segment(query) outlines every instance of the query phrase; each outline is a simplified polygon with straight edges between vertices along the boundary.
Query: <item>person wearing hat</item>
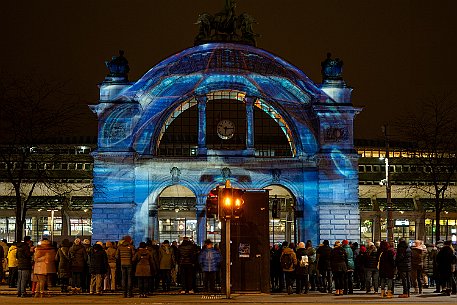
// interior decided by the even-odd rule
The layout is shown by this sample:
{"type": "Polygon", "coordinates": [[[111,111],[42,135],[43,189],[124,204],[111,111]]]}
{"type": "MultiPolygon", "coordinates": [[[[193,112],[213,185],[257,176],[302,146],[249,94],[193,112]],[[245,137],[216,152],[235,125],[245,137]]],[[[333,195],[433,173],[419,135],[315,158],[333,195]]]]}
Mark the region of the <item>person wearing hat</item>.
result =
{"type": "Polygon", "coordinates": [[[213,242],[208,238],[205,242],[205,247],[201,252],[199,256],[199,263],[203,272],[203,277],[204,291],[210,293],[215,292],[215,286],[216,274],[220,266],[222,258],[220,252],[214,249],[213,242]]]}
{"type": "Polygon", "coordinates": [[[61,245],[56,254],[55,259],[58,264],[58,275],[61,286],[61,292],[68,292],[69,280],[71,277],[71,269],[70,250],[71,244],[68,239],[64,239],[61,244],[61,245]]]}
{"type": "Polygon", "coordinates": [[[135,274],[136,279],[137,277],[139,291],[140,295],[139,298],[146,298],[149,291],[149,279],[152,275],[154,270],[154,264],[153,259],[151,254],[148,250],[145,242],[140,242],[139,247],[133,258],[133,262],[136,263],[135,274]]]}
{"type": "Polygon", "coordinates": [[[373,287],[374,293],[378,293],[379,287],[379,281],[378,283],[379,275],[379,271],[377,267],[379,259],[379,254],[375,245],[373,242],[368,242],[368,248],[366,254],[364,267],[365,273],[365,285],[366,293],[371,293],[371,287],[373,287]]]}
{"type": "Polygon", "coordinates": [[[88,257],[85,247],[81,244],[81,240],[77,237],[74,242],[69,251],[70,255],[71,266],[72,278],[72,293],[81,293],[83,274],[87,267],[87,263],[88,257]]]}
{"type": "Polygon", "coordinates": [[[50,241],[46,239],[42,239],[40,246],[39,244],[35,250],[34,259],[35,262],[33,270],[38,279],[38,282],[35,294],[35,297],[44,297],[45,291],[45,287],[47,283],[47,279],[49,274],[57,273],[56,272],[55,260],[56,252],[52,246],[50,241]]]}
{"type": "Polygon", "coordinates": [[[124,237],[122,242],[118,247],[116,253],[116,258],[120,261],[122,281],[123,296],[124,298],[129,297],[133,297],[132,286],[132,262],[135,250],[132,244],[132,238],[128,235],[124,237]]]}
{"type": "Polygon", "coordinates": [[[90,295],[95,293],[99,295],[102,293],[102,282],[103,276],[107,273],[109,268],[108,263],[108,259],[106,253],[103,248],[100,244],[96,243],[92,248],[90,252],[90,265],[89,270],[91,278],[90,285],[90,295]]]}
{"type": "Polygon", "coordinates": [[[395,253],[387,241],[381,241],[380,246],[380,250],[379,261],[378,265],[380,281],[381,293],[381,298],[392,298],[393,296],[394,280],[396,268],[395,263],[395,253]],[[387,292],[386,289],[386,284],[387,286],[387,292]]]}

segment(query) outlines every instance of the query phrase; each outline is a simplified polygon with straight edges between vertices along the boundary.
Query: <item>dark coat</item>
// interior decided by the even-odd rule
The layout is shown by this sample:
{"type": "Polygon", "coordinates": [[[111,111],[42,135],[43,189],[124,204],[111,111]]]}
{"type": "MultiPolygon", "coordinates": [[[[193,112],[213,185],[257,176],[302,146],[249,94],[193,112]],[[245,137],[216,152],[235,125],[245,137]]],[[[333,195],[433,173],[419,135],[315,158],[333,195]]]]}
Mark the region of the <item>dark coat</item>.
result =
{"type": "Polygon", "coordinates": [[[32,268],[32,254],[31,249],[28,243],[22,242],[17,245],[17,250],[16,257],[18,261],[18,269],[21,270],[31,270],[32,268]]]}
{"type": "Polygon", "coordinates": [[[377,251],[376,247],[372,246],[366,252],[364,268],[372,269],[376,269],[378,265],[379,255],[379,254],[377,251]]]}
{"type": "Polygon", "coordinates": [[[196,263],[197,259],[197,251],[195,245],[191,242],[187,240],[184,240],[178,249],[179,265],[193,265],[196,263]]]}
{"type": "Polygon", "coordinates": [[[401,241],[397,247],[396,264],[398,271],[406,272],[410,272],[411,270],[411,263],[412,255],[410,247],[407,245],[405,241],[401,241]]]}
{"type": "Polygon", "coordinates": [[[58,274],[59,278],[71,278],[71,262],[70,258],[69,247],[63,247],[63,246],[58,249],[55,259],[57,263],[58,261],[58,274]]]}
{"type": "Polygon", "coordinates": [[[108,263],[108,258],[106,253],[100,244],[95,244],[91,252],[90,257],[90,262],[89,270],[90,274],[106,274],[110,269],[108,263]]]}
{"type": "Polygon", "coordinates": [[[395,252],[391,249],[386,249],[388,250],[384,250],[380,253],[379,262],[379,274],[380,278],[384,278],[393,279],[395,275],[395,252]]]}
{"type": "Polygon", "coordinates": [[[332,272],[346,272],[347,270],[347,254],[345,250],[340,246],[335,246],[331,251],[330,256],[330,260],[331,268],[332,272]]]}
{"type": "Polygon", "coordinates": [[[155,274],[159,273],[160,268],[159,267],[159,251],[158,247],[151,246],[147,246],[147,249],[151,255],[152,262],[151,271],[152,275],[157,275],[155,274]]]}
{"type": "Polygon", "coordinates": [[[423,268],[424,267],[424,263],[426,256],[426,251],[425,251],[420,248],[413,247],[411,250],[412,254],[412,261],[411,259],[412,268],[416,269],[419,267],[423,268]]]}
{"type": "Polygon", "coordinates": [[[330,254],[332,250],[329,245],[323,245],[318,248],[316,254],[317,252],[318,266],[318,270],[331,270],[330,258],[330,254]]]}
{"type": "Polygon", "coordinates": [[[72,272],[84,272],[85,268],[86,267],[88,258],[86,250],[84,246],[80,244],[75,244],[73,245],[72,245],[69,251],[70,252],[71,268],[72,272]]]}
{"type": "Polygon", "coordinates": [[[451,267],[453,263],[454,265],[456,261],[456,257],[451,247],[449,246],[443,246],[439,251],[436,256],[436,259],[437,267],[440,278],[450,278],[452,274],[452,270],[451,267]]]}
{"type": "Polygon", "coordinates": [[[136,262],[135,276],[140,277],[148,277],[152,275],[151,269],[151,265],[154,269],[152,257],[149,251],[145,248],[139,248],[133,258],[133,262],[136,262]]]}
{"type": "Polygon", "coordinates": [[[304,275],[309,274],[309,259],[308,262],[308,266],[302,267],[300,266],[300,262],[303,256],[307,256],[305,248],[299,248],[296,253],[297,260],[296,273],[298,275],[304,275]]]}

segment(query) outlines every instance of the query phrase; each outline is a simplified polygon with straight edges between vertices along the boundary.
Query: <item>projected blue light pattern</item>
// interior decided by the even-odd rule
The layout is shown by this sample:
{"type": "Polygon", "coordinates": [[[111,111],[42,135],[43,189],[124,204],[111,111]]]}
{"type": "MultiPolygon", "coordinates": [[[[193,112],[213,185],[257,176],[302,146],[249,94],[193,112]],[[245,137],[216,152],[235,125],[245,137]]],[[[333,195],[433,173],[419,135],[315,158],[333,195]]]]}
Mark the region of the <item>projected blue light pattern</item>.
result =
{"type": "MultiPolygon", "coordinates": [[[[205,240],[206,220],[203,211],[208,192],[228,178],[235,187],[250,189],[265,188],[271,185],[279,185],[289,190],[295,199],[296,229],[300,240],[310,239],[315,243],[325,239],[358,239],[358,195],[357,156],[353,148],[353,118],[360,110],[347,103],[350,93],[349,89],[341,87],[320,88],[298,69],[276,56],[251,46],[226,43],[210,43],[185,50],[166,59],[154,67],[135,83],[119,83],[115,92],[108,92],[112,83],[106,86],[101,85],[101,96],[111,97],[91,107],[99,119],[99,149],[94,154],[94,176],[93,239],[116,240],[127,234],[133,235],[137,243],[147,237],[158,239],[158,199],[162,190],[171,185],[182,185],[190,189],[196,197],[196,218],[199,230],[198,241],[205,240]],[[247,151],[216,150],[211,156],[201,149],[201,155],[183,157],[157,156],[156,152],[167,129],[178,116],[197,106],[199,118],[199,136],[207,124],[200,117],[207,102],[215,98],[234,99],[246,103],[246,126],[252,126],[252,106],[262,110],[277,124],[289,143],[292,152],[289,156],[264,158],[247,151]],[[338,96],[344,96],[344,103],[339,101],[338,96]]],[[[246,148],[255,149],[255,143],[248,145],[256,131],[246,128],[246,148]]]]}

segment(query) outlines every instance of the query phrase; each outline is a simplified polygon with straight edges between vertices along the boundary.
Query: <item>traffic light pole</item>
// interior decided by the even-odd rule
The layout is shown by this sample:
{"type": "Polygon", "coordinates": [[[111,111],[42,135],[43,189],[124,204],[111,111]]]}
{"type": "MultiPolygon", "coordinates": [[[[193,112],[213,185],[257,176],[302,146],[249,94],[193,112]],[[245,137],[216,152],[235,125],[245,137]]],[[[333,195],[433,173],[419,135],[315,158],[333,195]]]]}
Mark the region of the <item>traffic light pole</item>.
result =
{"type": "Polygon", "coordinates": [[[225,232],[226,230],[225,238],[226,238],[225,242],[226,250],[225,248],[226,256],[226,288],[226,298],[229,299],[231,298],[231,278],[230,271],[231,267],[230,238],[230,233],[231,229],[230,224],[230,218],[226,219],[226,225],[225,232]]]}

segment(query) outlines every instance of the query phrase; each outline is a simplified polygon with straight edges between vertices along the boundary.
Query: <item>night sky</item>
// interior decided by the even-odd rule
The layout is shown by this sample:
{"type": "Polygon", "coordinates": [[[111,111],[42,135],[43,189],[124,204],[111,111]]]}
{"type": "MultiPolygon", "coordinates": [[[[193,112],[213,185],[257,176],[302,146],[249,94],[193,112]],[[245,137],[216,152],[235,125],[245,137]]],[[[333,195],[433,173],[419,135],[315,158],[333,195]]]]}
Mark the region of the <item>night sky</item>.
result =
{"type": "MultiPolygon", "coordinates": [[[[408,111],[418,103],[434,94],[457,93],[457,0],[432,1],[426,0],[314,0],[238,0],[237,14],[248,11],[258,22],[254,29],[263,36],[257,40],[259,47],[278,55],[299,68],[315,82],[321,83],[320,64],[328,51],[344,61],[344,76],[347,83],[354,88],[353,97],[354,105],[364,107],[363,111],[356,119],[356,138],[382,138],[380,125],[390,123],[399,115],[408,111]]],[[[32,73],[43,76],[51,82],[58,80],[68,82],[68,90],[81,96],[81,108],[88,115],[77,130],[78,135],[96,135],[96,120],[86,105],[97,103],[98,97],[97,83],[102,82],[107,72],[104,62],[123,49],[130,64],[130,80],[136,80],[160,61],[181,50],[192,46],[199,26],[193,24],[200,12],[216,13],[223,8],[224,0],[84,0],[53,0],[31,1],[3,1],[0,13],[1,39],[0,68],[2,72],[17,77],[32,73]]]]}

